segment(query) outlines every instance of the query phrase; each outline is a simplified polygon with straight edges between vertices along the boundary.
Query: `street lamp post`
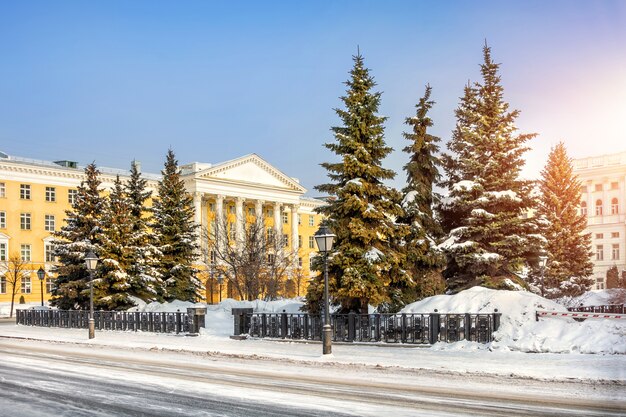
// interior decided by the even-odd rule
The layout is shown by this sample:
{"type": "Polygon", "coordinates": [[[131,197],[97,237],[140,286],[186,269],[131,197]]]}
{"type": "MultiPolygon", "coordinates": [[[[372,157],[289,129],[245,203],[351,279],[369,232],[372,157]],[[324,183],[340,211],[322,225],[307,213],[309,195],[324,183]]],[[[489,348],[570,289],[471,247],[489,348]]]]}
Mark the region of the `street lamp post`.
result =
{"type": "Polygon", "coordinates": [[[331,233],[330,229],[326,226],[322,225],[315,234],[314,237],[319,251],[324,255],[324,323],[322,335],[323,335],[323,353],[324,355],[332,353],[332,344],[329,305],[328,282],[328,256],[332,248],[336,236],[331,233]]]}
{"type": "Polygon", "coordinates": [[[220,304],[222,300],[222,285],[224,280],[224,276],[223,273],[220,273],[218,277],[219,293],[219,300],[220,304]]]}
{"type": "Polygon", "coordinates": [[[544,255],[540,255],[539,258],[539,264],[541,271],[541,296],[544,297],[544,279],[545,269],[547,264],[548,256],[544,255]]]}
{"type": "Polygon", "coordinates": [[[88,326],[89,328],[89,339],[93,339],[95,336],[95,324],[94,320],[93,297],[93,272],[96,268],[99,259],[97,257],[93,252],[94,251],[90,251],[85,257],[85,261],[86,267],[89,272],[90,280],[90,306],[88,326]]]}
{"type": "Polygon", "coordinates": [[[40,265],[40,267],[37,272],[37,275],[40,281],[41,293],[41,305],[43,308],[44,304],[44,300],[43,283],[45,276],[45,271],[40,265]]]}

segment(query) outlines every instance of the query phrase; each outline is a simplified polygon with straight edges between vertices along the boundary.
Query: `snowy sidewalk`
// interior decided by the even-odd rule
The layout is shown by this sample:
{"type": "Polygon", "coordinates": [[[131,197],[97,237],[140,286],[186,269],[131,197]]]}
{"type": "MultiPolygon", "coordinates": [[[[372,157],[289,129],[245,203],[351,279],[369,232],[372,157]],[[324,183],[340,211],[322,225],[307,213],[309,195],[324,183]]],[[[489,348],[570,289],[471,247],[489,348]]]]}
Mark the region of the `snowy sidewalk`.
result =
{"type": "Polygon", "coordinates": [[[331,362],[359,366],[396,367],[408,370],[432,370],[465,374],[515,376],[546,380],[578,380],[626,385],[626,355],[556,354],[544,354],[503,351],[491,352],[485,349],[478,349],[478,344],[459,342],[456,350],[438,350],[437,345],[429,348],[402,348],[355,345],[334,345],[331,357],[322,357],[320,343],[296,343],[260,340],[232,340],[222,335],[203,335],[192,337],[182,335],[103,331],[96,331],[96,339],[88,340],[86,330],[19,326],[3,323],[0,327],[0,337],[11,337],[70,343],[87,344],[137,350],[148,349],[157,349],[208,353],[215,356],[235,356],[243,358],[303,362],[331,362]]]}

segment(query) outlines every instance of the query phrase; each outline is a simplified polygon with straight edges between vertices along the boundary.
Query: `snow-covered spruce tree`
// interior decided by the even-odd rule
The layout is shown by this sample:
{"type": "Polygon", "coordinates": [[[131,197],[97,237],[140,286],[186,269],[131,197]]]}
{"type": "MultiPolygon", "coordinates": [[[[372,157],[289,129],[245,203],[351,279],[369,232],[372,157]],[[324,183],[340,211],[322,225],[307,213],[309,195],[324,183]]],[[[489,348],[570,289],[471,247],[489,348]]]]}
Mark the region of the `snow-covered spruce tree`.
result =
{"type": "Polygon", "coordinates": [[[447,177],[442,186],[447,189],[448,196],[440,206],[441,221],[448,238],[440,247],[445,250],[448,262],[444,275],[449,290],[456,291],[476,285],[481,285],[494,288],[508,288],[510,280],[518,284],[524,284],[517,274],[521,272],[540,244],[541,236],[537,234],[536,223],[526,218],[525,213],[534,206],[530,182],[521,180],[519,175],[524,163],[523,154],[529,149],[524,145],[535,134],[518,134],[514,123],[519,114],[518,110],[509,111],[509,104],[503,100],[503,89],[498,71],[499,65],[492,61],[490,48],[486,44],[483,50],[484,60],[481,66],[482,82],[465,86],[464,95],[456,112],[457,123],[451,140],[448,144],[449,154],[443,155],[442,161],[447,177]]]}
{"type": "Polygon", "coordinates": [[[151,226],[156,238],[157,247],[161,253],[160,261],[157,267],[165,285],[160,296],[170,301],[175,299],[194,302],[199,298],[201,285],[200,281],[196,277],[197,270],[192,266],[198,255],[198,249],[193,201],[192,197],[186,192],[173,151],[169,149],[167,155],[161,180],[158,186],[158,195],[154,198],[152,211],[153,215],[151,226]]]}
{"type": "MultiPolygon", "coordinates": [[[[543,284],[545,296],[549,298],[557,298],[565,296],[578,296],[590,288],[592,281],[589,277],[593,271],[593,265],[590,260],[591,252],[591,237],[589,233],[584,233],[587,222],[586,216],[578,212],[581,195],[581,184],[573,172],[573,168],[565,147],[562,142],[551,149],[546,166],[543,170],[540,182],[540,201],[537,211],[537,215],[544,220],[541,234],[546,238],[545,249],[548,259],[545,271],[543,284]]],[[[541,287],[540,276],[538,272],[532,275],[534,287],[541,287]]]]}
{"type": "Polygon", "coordinates": [[[61,309],[84,309],[89,307],[89,274],[85,266],[84,257],[91,249],[98,257],[100,253],[100,238],[101,230],[100,215],[104,207],[104,201],[99,192],[100,181],[98,177],[99,172],[93,162],[85,168],[85,179],[78,188],[76,198],[71,210],[66,211],[66,224],[58,231],[54,233],[54,255],[58,258],[58,263],[53,272],[57,274],[50,304],[61,309]]]}
{"type": "Polygon", "coordinates": [[[410,232],[405,239],[406,269],[410,271],[414,281],[414,285],[395,288],[397,294],[392,294],[392,303],[391,308],[395,310],[407,303],[430,296],[443,293],[446,286],[441,273],[445,265],[445,258],[436,245],[435,239],[441,236],[441,228],[433,213],[433,205],[438,197],[433,192],[433,186],[440,178],[439,170],[440,162],[437,156],[439,149],[439,138],[428,133],[428,129],[434,124],[428,114],[435,102],[430,99],[432,88],[427,84],[424,95],[416,106],[416,115],[406,119],[405,124],[411,126],[412,132],[402,134],[412,143],[403,149],[410,155],[409,161],[404,167],[407,177],[407,186],[402,190],[404,215],[400,217],[399,222],[409,225],[410,232]]]}
{"type": "Polygon", "coordinates": [[[100,257],[98,268],[98,279],[94,284],[94,304],[99,308],[106,310],[125,310],[135,305],[131,298],[131,277],[128,272],[131,268],[133,260],[133,248],[129,246],[133,230],[133,226],[130,215],[131,209],[130,199],[125,195],[122,184],[118,175],[110,194],[106,199],[102,216],[102,231],[100,235],[101,244],[100,257]]]}
{"type": "Polygon", "coordinates": [[[146,201],[151,197],[151,191],[147,190],[147,181],[142,176],[137,164],[134,160],[131,166],[131,175],[125,186],[125,192],[128,197],[130,206],[129,220],[132,226],[128,244],[131,250],[131,261],[129,269],[131,288],[131,294],[145,301],[152,301],[159,298],[163,284],[160,274],[156,266],[159,262],[161,254],[157,248],[154,236],[148,229],[149,218],[147,214],[151,211],[146,207],[146,201]]]}
{"type": "MultiPolygon", "coordinates": [[[[347,85],[346,95],[341,98],[346,109],[335,109],[343,124],[332,128],[336,142],[324,145],[340,158],[340,162],[328,162],[321,164],[327,171],[331,182],[314,188],[330,195],[328,203],[318,211],[327,217],[328,225],[337,236],[329,263],[330,291],[335,303],[341,304],[342,311],[367,312],[368,304],[377,305],[391,300],[388,291],[390,285],[411,281],[410,275],[402,269],[404,262],[404,255],[398,242],[407,234],[407,227],[395,224],[395,219],[402,215],[400,203],[401,197],[398,192],[384,185],[382,181],[394,178],[395,172],[382,167],[382,160],[393,150],[385,144],[383,123],[385,118],[377,115],[381,93],[371,91],[375,84],[364,64],[362,55],[353,57],[354,63],[347,85]]],[[[313,312],[319,300],[320,275],[307,295],[308,304],[313,312]]]]}

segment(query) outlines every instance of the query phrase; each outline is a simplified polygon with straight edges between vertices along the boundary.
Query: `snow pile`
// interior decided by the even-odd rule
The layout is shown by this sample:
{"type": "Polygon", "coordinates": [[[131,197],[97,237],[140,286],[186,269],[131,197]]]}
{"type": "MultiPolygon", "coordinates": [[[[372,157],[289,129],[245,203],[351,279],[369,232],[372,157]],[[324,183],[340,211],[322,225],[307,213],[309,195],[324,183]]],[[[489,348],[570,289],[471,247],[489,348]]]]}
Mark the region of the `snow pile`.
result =
{"type": "MultiPolygon", "coordinates": [[[[13,307],[13,317],[15,317],[17,309],[27,309],[35,307],[41,308],[41,302],[30,302],[21,304],[16,301],[13,307]]],[[[10,317],[11,307],[11,302],[0,302],[0,318],[6,318],[10,317]]],[[[48,303],[46,300],[45,304],[47,307],[48,303]]],[[[48,310],[48,307],[43,308],[48,310]]]]}
{"type": "Polygon", "coordinates": [[[568,307],[594,306],[598,306],[614,304],[622,304],[626,303],[626,290],[617,288],[613,289],[595,290],[586,292],[580,296],[571,298],[571,297],[562,298],[556,301],[568,307]]]}
{"type": "Polygon", "coordinates": [[[464,342],[449,344],[440,343],[435,345],[435,349],[459,350],[487,348],[491,350],[512,350],[526,352],[579,353],[614,353],[626,354],[626,323],[622,320],[589,320],[578,322],[570,318],[542,318],[536,322],[535,310],[559,311],[566,312],[566,307],[529,292],[493,290],[480,287],[475,287],[453,295],[442,295],[434,296],[406,306],[401,312],[408,313],[430,313],[436,309],[441,313],[492,313],[497,309],[502,315],[499,329],[494,335],[494,341],[488,345],[480,345],[476,343],[464,342]]]}

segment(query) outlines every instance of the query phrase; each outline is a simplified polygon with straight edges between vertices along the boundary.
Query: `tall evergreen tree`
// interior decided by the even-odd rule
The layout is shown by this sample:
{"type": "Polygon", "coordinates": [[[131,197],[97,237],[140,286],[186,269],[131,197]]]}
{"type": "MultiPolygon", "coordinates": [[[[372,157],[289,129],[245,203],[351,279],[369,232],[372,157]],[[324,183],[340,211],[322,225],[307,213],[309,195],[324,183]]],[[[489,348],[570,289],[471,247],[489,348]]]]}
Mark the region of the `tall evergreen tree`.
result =
{"type": "Polygon", "coordinates": [[[128,245],[131,249],[130,255],[131,259],[129,269],[131,288],[131,294],[145,301],[151,301],[159,298],[163,284],[160,273],[157,268],[161,254],[157,248],[154,236],[148,229],[149,215],[150,211],[145,204],[153,192],[147,189],[147,180],[142,177],[136,161],[131,164],[131,175],[125,186],[125,192],[128,197],[130,205],[129,221],[132,225],[128,245]]]}
{"type": "MultiPolygon", "coordinates": [[[[371,91],[375,84],[363,62],[363,57],[359,54],[353,58],[354,62],[347,85],[346,95],[341,98],[346,108],[335,110],[342,122],[342,126],[333,127],[335,142],[324,145],[341,158],[340,162],[328,162],[321,164],[327,171],[331,182],[314,188],[331,195],[327,204],[318,211],[327,216],[329,226],[337,236],[333,250],[334,254],[329,260],[330,290],[335,302],[341,304],[343,310],[367,312],[368,304],[378,304],[390,301],[388,286],[412,280],[409,273],[402,268],[404,263],[403,254],[398,242],[407,234],[407,228],[396,224],[395,220],[403,213],[400,204],[401,197],[398,192],[384,185],[382,181],[394,178],[395,174],[392,170],[382,167],[382,161],[392,150],[384,141],[384,117],[378,115],[381,93],[371,91]]],[[[307,296],[310,305],[315,305],[318,295],[319,279],[307,296]]]]}
{"type": "Polygon", "coordinates": [[[518,134],[514,123],[519,114],[518,110],[509,111],[509,104],[503,100],[503,89],[498,71],[500,66],[492,61],[490,48],[486,45],[483,49],[484,60],[481,66],[482,82],[466,86],[463,98],[456,112],[457,124],[448,147],[450,153],[443,156],[443,166],[448,178],[441,184],[448,190],[448,197],[441,205],[442,223],[448,239],[440,246],[447,252],[448,265],[444,273],[450,290],[455,291],[476,285],[482,285],[497,288],[506,287],[508,279],[524,284],[517,275],[525,266],[539,242],[536,225],[524,215],[534,204],[531,194],[531,183],[518,178],[524,164],[523,155],[528,149],[525,144],[535,134],[518,134]]]}
{"type": "Polygon", "coordinates": [[[94,288],[94,304],[105,310],[125,310],[135,305],[131,298],[131,278],[128,273],[133,261],[133,249],[129,245],[129,241],[132,241],[133,226],[130,215],[131,211],[131,201],[125,194],[119,176],[115,180],[113,188],[107,199],[102,215],[102,232],[100,237],[101,245],[98,279],[94,288]]]}
{"type": "Polygon", "coordinates": [[[78,188],[76,198],[71,210],[66,211],[66,223],[59,231],[54,233],[54,254],[59,261],[54,271],[57,275],[50,303],[60,309],[84,309],[89,307],[89,274],[85,266],[84,257],[89,251],[93,251],[96,255],[100,254],[101,243],[100,238],[101,229],[100,214],[104,207],[104,201],[100,194],[98,189],[100,185],[99,172],[93,162],[85,168],[85,179],[78,188]]]}
{"type": "Polygon", "coordinates": [[[153,220],[151,227],[157,239],[157,247],[161,253],[159,268],[159,273],[165,285],[163,295],[166,300],[175,300],[194,301],[198,298],[201,284],[195,275],[198,271],[192,266],[198,255],[196,227],[194,220],[194,209],[192,197],[186,192],[175,155],[171,149],[168,151],[161,181],[158,186],[158,194],[153,201],[153,220]]]}
{"type": "Polygon", "coordinates": [[[430,99],[432,88],[427,84],[424,96],[417,102],[415,116],[406,118],[405,123],[411,127],[412,131],[402,135],[412,143],[402,150],[410,155],[409,161],[404,167],[407,177],[407,186],[402,190],[404,215],[398,220],[409,226],[410,232],[406,238],[406,268],[412,272],[415,285],[399,289],[395,296],[397,306],[443,292],[445,285],[441,273],[445,264],[445,258],[436,245],[435,238],[442,236],[441,228],[433,213],[433,205],[436,201],[436,196],[433,192],[433,187],[440,177],[439,170],[440,162],[437,156],[439,138],[428,133],[428,129],[434,124],[428,114],[435,102],[430,99]]]}
{"type": "MultiPolygon", "coordinates": [[[[555,298],[565,296],[577,296],[588,290],[593,282],[589,277],[593,272],[593,265],[590,259],[591,253],[591,237],[589,233],[585,233],[587,222],[586,216],[578,212],[581,195],[581,184],[574,173],[571,160],[568,156],[565,145],[561,142],[552,148],[546,165],[542,172],[542,177],[539,183],[540,187],[540,202],[536,215],[543,220],[542,234],[546,238],[545,249],[548,259],[545,271],[543,285],[545,296],[549,298],[555,298]]],[[[541,282],[536,279],[538,274],[534,274],[534,284],[540,286],[541,282]]]]}

